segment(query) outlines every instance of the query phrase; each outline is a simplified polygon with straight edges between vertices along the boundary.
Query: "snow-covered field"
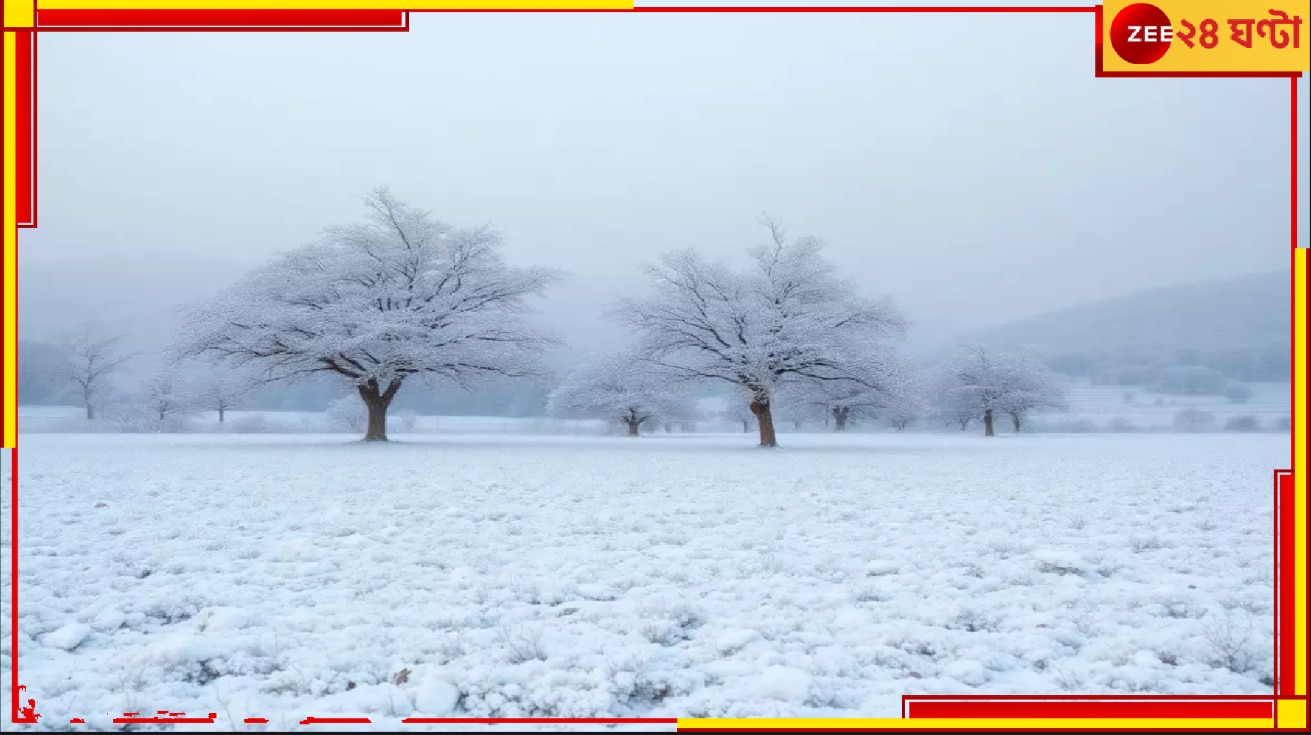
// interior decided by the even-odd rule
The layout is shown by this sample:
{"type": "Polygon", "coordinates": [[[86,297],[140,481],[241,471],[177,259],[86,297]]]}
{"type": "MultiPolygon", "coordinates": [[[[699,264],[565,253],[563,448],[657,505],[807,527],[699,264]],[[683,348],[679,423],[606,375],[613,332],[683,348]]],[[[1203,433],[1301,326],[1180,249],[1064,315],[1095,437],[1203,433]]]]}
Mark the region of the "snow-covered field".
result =
{"type": "MultiPolygon", "coordinates": [[[[1289,464],[1287,434],[1004,436],[989,440],[971,435],[794,435],[776,452],[758,450],[742,434],[647,438],[418,435],[389,445],[350,444],[339,435],[23,435],[19,469],[19,675],[48,727],[65,727],[72,716],[102,729],[124,711],[218,712],[221,728],[246,729],[245,717],[266,717],[281,730],[308,716],[366,716],[385,728],[408,716],[897,716],[903,693],[1269,693],[1272,639],[1272,470],[1289,464]]],[[[2,642],[6,682],[11,658],[7,594],[2,642]]],[[[3,587],[10,589],[7,498],[3,587]]]]}

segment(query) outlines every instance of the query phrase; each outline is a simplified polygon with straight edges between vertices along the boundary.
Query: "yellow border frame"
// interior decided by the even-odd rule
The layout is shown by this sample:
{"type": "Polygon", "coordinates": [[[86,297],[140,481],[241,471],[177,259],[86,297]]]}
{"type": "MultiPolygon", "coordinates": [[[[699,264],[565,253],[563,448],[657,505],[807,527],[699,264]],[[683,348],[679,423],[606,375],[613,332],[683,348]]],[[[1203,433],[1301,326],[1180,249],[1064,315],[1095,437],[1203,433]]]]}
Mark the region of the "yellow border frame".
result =
{"type": "MultiPolygon", "coordinates": [[[[1295,677],[1293,698],[1276,701],[1279,729],[1307,727],[1307,481],[1307,372],[1308,252],[1305,245],[1294,251],[1292,295],[1293,317],[1293,465],[1295,489],[1295,612],[1295,677]]],[[[8,28],[33,27],[36,9],[388,9],[399,10],[632,9],[632,0],[124,0],[21,0],[4,5],[4,25],[8,28]]],[[[1018,730],[1068,728],[1135,729],[1187,728],[1192,729],[1239,728],[1274,729],[1275,719],[1210,720],[1204,719],[965,719],[844,718],[840,719],[678,719],[678,729],[735,728],[820,728],[920,729],[976,727],[1018,730]]],[[[16,219],[15,32],[3,33],[3,175],[4,191],[2,207],[4,286],[3,436],[6,449],[17,446],[16,363],[16,276],[17,224],[16,219]]]]}

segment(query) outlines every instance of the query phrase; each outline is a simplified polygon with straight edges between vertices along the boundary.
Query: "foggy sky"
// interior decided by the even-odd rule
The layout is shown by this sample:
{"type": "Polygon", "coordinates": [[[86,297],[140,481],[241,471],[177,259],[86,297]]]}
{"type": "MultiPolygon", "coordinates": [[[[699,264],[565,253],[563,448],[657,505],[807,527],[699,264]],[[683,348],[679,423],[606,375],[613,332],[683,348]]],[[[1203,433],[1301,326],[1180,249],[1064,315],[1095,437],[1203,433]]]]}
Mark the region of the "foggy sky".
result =
{"type": "MultiPolygon", "coordinates": [[[[166,331],[180,304],[227,285],[246,268],[311,239],[322,227],[360,219],[360,196],[377,184],[459,226],[492,222],[506,237],[511,261],[562,267],[577,277],[554,294],[548,314],[567,337],[586,342],[606,333],[592,313],[635,282],[638,265],[669,249],[689,246],[726,259],[761,241],[760,212],[781,217],[792,234],[815,234],[829,242],[829,255],[873,295],[892,295],[927,335],[943,336],[1146,287],[1288,268],[1288,80],[1094,79],[1092,16],[797,14],[482,14],[414,15],[409,34],[42,34],[40,41],[39,154],[40,229],[20,232],[20,334],[33,339],[92,316],[139,331],[166,331]]],[[[1302,120],[1310,119],[1306,78],[1301,80],[1302,120]]],[[[1305,189],[1308,144],[1300,145],[1305,189]]]]}

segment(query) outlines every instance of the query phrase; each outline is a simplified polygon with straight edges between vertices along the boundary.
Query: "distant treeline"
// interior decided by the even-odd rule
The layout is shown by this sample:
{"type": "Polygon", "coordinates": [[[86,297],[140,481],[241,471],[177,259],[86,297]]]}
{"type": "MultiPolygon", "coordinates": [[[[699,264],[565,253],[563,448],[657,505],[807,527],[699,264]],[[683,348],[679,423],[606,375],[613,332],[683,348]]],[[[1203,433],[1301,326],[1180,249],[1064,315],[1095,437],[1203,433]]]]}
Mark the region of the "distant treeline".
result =
{"type": "Polygon", "coordinates": [[[1066,375],[1089,379],[1093,384],[1137,386],[1164,393],[1187,394],[1220,394],[1227,384],[1235,382],[1288,382],[1291,376],[1291,353],[1290,342],[1273,342],[1260,349],[1225,349],[1221,350],[1181,349],[1165,354],[1153,353],[1147,350],[1127,351],[1115,356],[1093,356],[1075,353],[1059,354],[1050,357],[1047,362],[1053,370],[1066,375]]]}
{"type": "MultiPolygon", "coordinates": [[[[528,380],[504,380],[481,385],[477,391],[467,391],[448,383],[437,389],[429,389],[420,381],[405,385],[397,396],[394,406],[399,410],[410,409],[424,415],[526,417],[541,415],[546,404],[546,396],[551,386],[539,386],[528,380]]],[[[61,370],[65,357],[59,345],[40,341],[20,340],[18,347],[18,402],[22,405],[77,405],[81,402],[61,370]]],[[[301,411],[323,411],[331,403],[350,392],[339,382],[323,376],[290,384],[272,384],[256,391],[245,408],[260,410],[301,411]]]]}

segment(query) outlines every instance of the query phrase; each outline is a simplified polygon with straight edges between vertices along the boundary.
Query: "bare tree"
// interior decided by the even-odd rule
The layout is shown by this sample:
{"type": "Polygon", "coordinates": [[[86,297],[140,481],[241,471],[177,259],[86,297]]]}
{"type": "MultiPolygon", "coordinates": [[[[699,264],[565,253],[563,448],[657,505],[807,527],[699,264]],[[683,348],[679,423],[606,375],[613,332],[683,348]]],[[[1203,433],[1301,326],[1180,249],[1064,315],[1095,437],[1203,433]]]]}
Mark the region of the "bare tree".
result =
{"type": "Polygon", "coordinates": [[[327,373],[349,381],[369,410],[364,441],[386,441],[386,410],[409,377],[450,380],[465,386],[482,377],[536,375],[538,355],[551,340],[526,322],[527,298],[539,294],[557,278],[551,270],[510,268],[501,257],[501,239],[491,228],[457,229],[393,198],[384,188],[366,197],[369,223],[328,229],[319,242],[292,251],[270,265],[252,273],[217,300],[194,311],[179,348],[181,355],[208,355],[220,361],[261,366],[263,382],[327,373]]]}
{"type": "Polygon", "coordinates": [[[749,409],[757,420],[761,447],[778,446],[771,406],[780,387],[792,382],[817,381],[854,384],[875,390],[883,388],[876,360],[885,339],[904,330],[904,323],[892,305],[859,297],[852,283],[839,279],[822,255],[822,244],[815,237],[789,241],[779,225],[765,218],[772,244],[751,251],[750,267],[740,272],[702,259],[690,251],[668,253],[646,271],[655,290],[649,298],[624,300],[616,313],[638,332],[643,358],[683,378],[726,382],[747,392],[749,409]]]}
{"type": "Polygon", "coordinates": [[[133,356],[122,349],[123,336],[117,335],[106,335],[94,324],[86,323],[62,339],[62,347],[67,359],[63,366],[66,379],[74,384],[83,403],[87,420],[94,420],[97,402],[109,388],[110,380],[133,356]]]}

